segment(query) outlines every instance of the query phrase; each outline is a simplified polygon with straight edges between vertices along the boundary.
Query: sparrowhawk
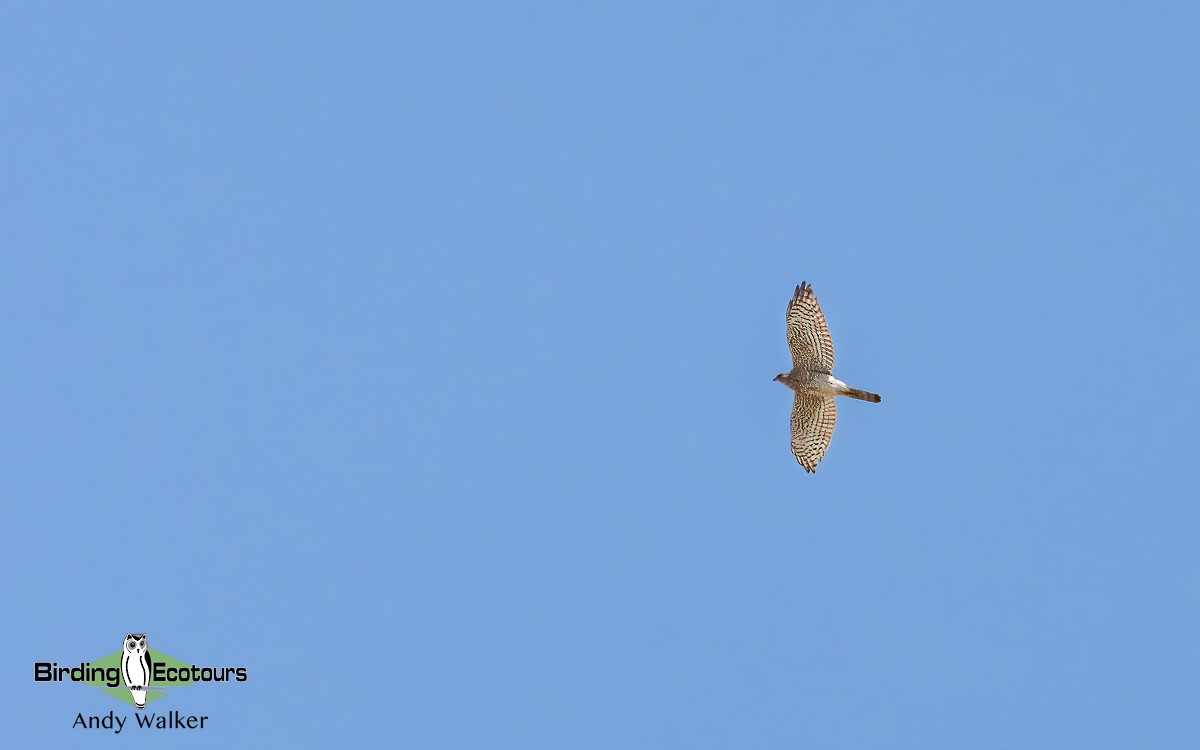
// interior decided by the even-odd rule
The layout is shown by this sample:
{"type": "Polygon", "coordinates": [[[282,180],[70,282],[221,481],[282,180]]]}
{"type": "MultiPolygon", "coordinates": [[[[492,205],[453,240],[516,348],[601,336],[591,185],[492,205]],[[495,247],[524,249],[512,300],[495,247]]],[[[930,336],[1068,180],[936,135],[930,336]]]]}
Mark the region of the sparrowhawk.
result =
{"type": "Polygon", "coordinates": [[[834,351],[826,320],[811,286],[801,282],[788,305],[786,316],[787,338],[793,361],[793,369],[774,378],[795,392],[791,423],[791,450],[806,472],[814,472],[830,444],[836,421],[835,396],[844,396],[875,403],[882,401],[880,395],[852,388],[833,377],[834,351]]]}

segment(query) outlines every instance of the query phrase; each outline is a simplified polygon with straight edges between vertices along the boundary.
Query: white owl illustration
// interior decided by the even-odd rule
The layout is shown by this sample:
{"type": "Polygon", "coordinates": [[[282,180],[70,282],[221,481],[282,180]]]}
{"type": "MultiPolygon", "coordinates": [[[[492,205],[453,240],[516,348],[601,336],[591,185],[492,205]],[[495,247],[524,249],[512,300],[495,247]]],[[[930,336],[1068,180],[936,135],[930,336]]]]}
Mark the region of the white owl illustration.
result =
{"type": "Polygon", "coordinates": [[[123,651],[121,661],[121,672],[125,685],[130,689],[136,708],[140,710],[145,709],[147,689],[151,681],[152,665],[147,644],[147,635],[143,634],[126,634],[123,643],[123,651]]]}

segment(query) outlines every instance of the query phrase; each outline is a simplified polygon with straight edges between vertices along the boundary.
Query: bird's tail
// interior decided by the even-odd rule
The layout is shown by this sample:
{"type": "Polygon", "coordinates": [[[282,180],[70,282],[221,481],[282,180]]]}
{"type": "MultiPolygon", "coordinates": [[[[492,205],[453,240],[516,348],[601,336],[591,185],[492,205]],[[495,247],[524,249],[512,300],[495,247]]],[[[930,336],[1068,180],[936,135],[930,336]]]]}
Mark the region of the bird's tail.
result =
{"type": "Polygon", "coordinates": [[[847,387],[841,394],[842,395],[856,399],[874,403],[881,403],[881,397],[877,394],[857,389],[847,387]]]}

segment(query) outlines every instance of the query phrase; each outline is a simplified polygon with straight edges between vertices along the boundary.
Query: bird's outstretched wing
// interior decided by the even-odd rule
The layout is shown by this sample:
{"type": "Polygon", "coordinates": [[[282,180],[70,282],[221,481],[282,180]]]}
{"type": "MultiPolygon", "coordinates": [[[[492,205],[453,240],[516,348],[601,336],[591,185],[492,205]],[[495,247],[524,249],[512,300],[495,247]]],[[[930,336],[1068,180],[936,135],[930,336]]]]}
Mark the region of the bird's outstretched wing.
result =
{"type": "Polygon", "coordinates": [[[817,465],[822,459],[831,441],[836,422],[836,405],[833,397],[815,394],[804,394],[796,393],[791,420],[791,447],[794,455],[801,466],[809,473],[815,472],[817,465]]]}
{"type": "Polygon", "coordinates": [[[803,282],[796,289],[793,297],[789,302],[786,315],[787,338],[794,366],[810,370],[822,370],[831,374],[834,363],[834,349],[826,320],[811,286],[803,282]]]}

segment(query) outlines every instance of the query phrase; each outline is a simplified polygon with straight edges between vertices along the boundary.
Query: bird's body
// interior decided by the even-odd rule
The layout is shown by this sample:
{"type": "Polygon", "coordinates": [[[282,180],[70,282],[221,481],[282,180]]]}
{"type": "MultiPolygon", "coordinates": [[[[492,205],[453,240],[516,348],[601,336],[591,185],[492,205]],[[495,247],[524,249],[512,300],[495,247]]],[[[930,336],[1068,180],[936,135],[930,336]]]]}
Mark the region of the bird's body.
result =
{"type": "Polygon", "coordinates": [[[832,342],[824,315],[810,286],[803,282],[796,290],[787,308],[787,337],[793,361],[793,369],[774,378],[795,392],[791,423],[792,453],[807,472],[814,472],[830,443],[836,422],[835,396],[844,396],[878,404],[882,398],[876,394],[850,387],[832,376],[834,358],[832,342]]]}
{"type": "Polygon", "coordinates": [[[843,382],[835,378],[831,374],[821,371],[795,368],[788,373],[777,376],[777,380],[798,393],[831,396],[844,396],[875,403],[881,402],[881,397],[876,394],[849,387],[843,382]]]}
{"type": "Polygon", "coordinates": [[[779,381],[798,393],[808,393],[816,395],[837,395],[841,389],[846,389],[845,384],[835,378],[830,374],[825,372],[796,368],[791,371],[778,377],[779,381]]]}

